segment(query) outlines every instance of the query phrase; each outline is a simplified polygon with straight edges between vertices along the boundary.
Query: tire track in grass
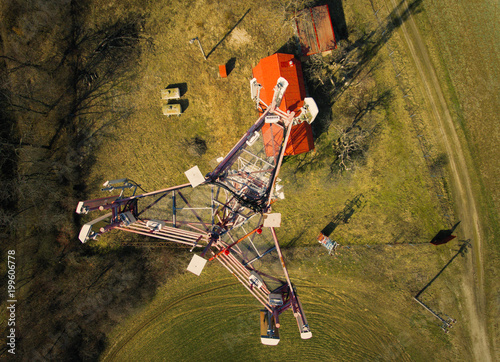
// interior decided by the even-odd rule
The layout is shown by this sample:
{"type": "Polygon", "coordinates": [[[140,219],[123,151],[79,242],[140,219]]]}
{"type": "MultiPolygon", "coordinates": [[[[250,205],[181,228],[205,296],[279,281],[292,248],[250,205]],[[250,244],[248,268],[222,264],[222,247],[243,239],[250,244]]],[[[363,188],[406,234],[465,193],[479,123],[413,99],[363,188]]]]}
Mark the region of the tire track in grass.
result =
{"type": "Polygon", "coordinates": [[[145,328],[162,314],[181,302],[191,298],[205,294],[210,292],[239,284],[238,282],[232,282],[208,289],[186,295],[178,299],[171,302],[152,315],[152,316],[135,328],[126,336],[119,342],[117,343],[116,347],[111,348],[110,352],[105,356],[101,359],[104,360],[113,361],[121,350],[143,329],[145,328]]]}
{"type": "MultiPolygon", "coordinates": [[[[488,340],[488,335],[484,318],[485,312],[484,279],[482,243],[483,232],[479,220],[476,203],[472,189],[472,183],[462,147],[442,89],[425,44],[420,35],[412,13],[406,22],[402,24],[401,28],[404,38],[412,57],[425,90],[425,96],[430,104],[432,113],[442,136],[442,140],[449,158],[454,188],[453,192],[462,224],[460,224],[467,238],[472,238],[474,247],[473,251],[474,259],[471,263],[473,273],[465,276],[466,281],[462,285],[464,297],[469,319],[472,339],[472,350],[475,360],[482,361],[492,361],[488,340]]],[[[398,7],[395,0],[389,1],[393,8],[398,7]]]]}
{"type": "Polygon", "coordinates": [[[411,360],[403,345],[378,318],[374,313],[366,309],[366,300],[362,297],[358,297],[340,294],[333,297],[329,291],[336,288],[329,286],[325,288],[316,288],[308,292],[308,298],[303,300],[303,304],[307,308],[306,313],[310,320],[312,329],[316,339],[316,344],[309,347],[308,356],[315,356],[318,360],[325,359],[324,350],[336,350],[335,356],[342,360],[390,360],[407,361],[411,360]],[[321,349],[316,348],[320,345],[321,349]]]}

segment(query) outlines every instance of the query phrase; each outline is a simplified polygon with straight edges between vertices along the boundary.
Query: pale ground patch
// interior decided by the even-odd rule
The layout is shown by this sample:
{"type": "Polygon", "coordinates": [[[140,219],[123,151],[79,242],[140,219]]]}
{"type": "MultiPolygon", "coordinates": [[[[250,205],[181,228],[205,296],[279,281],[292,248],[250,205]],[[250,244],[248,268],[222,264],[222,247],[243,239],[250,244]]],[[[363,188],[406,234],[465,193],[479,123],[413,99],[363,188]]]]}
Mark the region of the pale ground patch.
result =
{"type": "Polygon", "coordinates": [[[237,47],[247,44],[252,40],[252,37],[248,34],[246,30],[242,28],[237,28],[232,31],[231,36],[229,40],[229,44],[232,46],[237,47]]]}

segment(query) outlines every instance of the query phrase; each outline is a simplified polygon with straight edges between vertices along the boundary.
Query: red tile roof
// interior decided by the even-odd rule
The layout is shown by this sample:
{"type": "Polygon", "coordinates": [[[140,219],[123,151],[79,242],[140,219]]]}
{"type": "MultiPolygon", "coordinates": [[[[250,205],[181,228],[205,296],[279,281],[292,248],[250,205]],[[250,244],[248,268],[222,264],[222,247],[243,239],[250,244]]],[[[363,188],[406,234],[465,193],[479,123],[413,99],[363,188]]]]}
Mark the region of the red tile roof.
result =
{"type": "Polygon", "coordinates": [[[306,122],[303,122],[299,124],[292,126],[290,137],[285,152],[285,156],[290,155],[296,155],[307,152],[314,149],[314,142],[312,132],[312,128],[310,124],[306,122]]]}
{"type": "MultiPolygon", "coordinates": [[[[260,60],[258,64],[253,70],[253,75],[262,86],[260,93],[260,99],[265,103],[269,105],[272,101],[275,86],[279,77],[285,78],[289,83],[280,106],[280,110],[294,112],[298,115],[304,103],[305,93],[305,88],[302,71],[301,63],[293,55],[277,53],[260,60]]],[[[285,155],[296,155],[314,149],[314,145],[311,124],[304,122],[300,124],[292,126],[291,134],[285,151],[285,155]]],[[[262,129],[266,155],[277,157],[279,150],[275,147],[282,142],[284,135],[283,128],[276,124],[265,124],[262,129]]]]}
{"type": "MultiPolygon", "coordinates": [[[[307,152],[314,149],[314,143],[311,126],[308,122],[304,122],[297,125],[293,125],[288,143],[285,150],[285,156],[296,155],[307,152]]],[[[266,155],[269,157],[273,156],[276,157],[279,155],[279,149],[276,147],[282,142],[284,134],[282,127],[276,124],[264,124],[262,131],[266,155]]]]}
{"type": "Polygon", "coordinates": [[[287,54],[277,53],[260,60],[257,66],[253,70],[253,75],[263,87],[260,92],[260,97],[262,101],[268,105],[272,102],[274,92],[273,90],[279,77],[285,78],[289,84],[279,108],[283,111],[298,112],[303,105],[305,96],[305,88],[303,78],[301,63],[292,54],[287,54]]]}

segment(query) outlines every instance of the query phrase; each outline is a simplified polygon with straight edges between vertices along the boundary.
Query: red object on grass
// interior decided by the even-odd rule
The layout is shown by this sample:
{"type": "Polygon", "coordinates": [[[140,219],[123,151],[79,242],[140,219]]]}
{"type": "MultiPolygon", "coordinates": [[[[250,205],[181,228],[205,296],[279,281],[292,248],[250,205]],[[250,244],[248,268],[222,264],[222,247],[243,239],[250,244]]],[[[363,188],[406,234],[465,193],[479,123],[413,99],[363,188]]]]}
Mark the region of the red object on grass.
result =
{"type": "Polygon", "coordinates": [[[223,78],[227,78],[227,74],[226,65],[219,65],[219,73],[222,79],[223,78]]]}

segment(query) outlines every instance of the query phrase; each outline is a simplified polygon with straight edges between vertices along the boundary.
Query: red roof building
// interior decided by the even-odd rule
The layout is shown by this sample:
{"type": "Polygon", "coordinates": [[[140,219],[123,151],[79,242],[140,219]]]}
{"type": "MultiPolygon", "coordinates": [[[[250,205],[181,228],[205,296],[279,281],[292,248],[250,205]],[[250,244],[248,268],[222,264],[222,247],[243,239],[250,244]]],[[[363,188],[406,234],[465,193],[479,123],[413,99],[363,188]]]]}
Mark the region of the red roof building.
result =
{"type": "Polygon", "coordinates": [[[262,86],[260,93],[260,99],[269,106],[273,100],[274,88],[279,77],[285,78],[289,84],[285,93],[279,109],[285,112],[288,111],[298,113],[304,102],[305,94],[305,88],[302,71],[301,63],[293,55],[289,54],[276,53],[261,60],[253,70],[253,75],[262,86]]]}
{"type": "Polygon", "coordinates": [[[295,23],[296,30],[300,43],[303,55],[308,56],[313,54],[320,53],[335,49],[336,47],[335,37],[329,11],[328,5],[325,5],[303,10],[296,14],[295,23]]]}
{"type": "Polygon", "coordinates": [[[314,149],[314,141],[313,137],[311,124],[306,122],[302,122],[302,123],[292,126],[290,137],[285,151],[285,155],[296,155],[307,152],[314,149]]]}
{"type": "MultiPolygon", "coordinates": [[[[285,112],[295,112],[295,116],[298,116],[304,103],[305,93],[305,88],[302,71],[301,63],[293,55],[277,53],[260,60],[257,66],[253,68],[253,75],[257,82],[262,85],[259,96],[262,101],[268,105],[272,103],[274,91],[273,90],[279,77],[284,77],[289,83],[282,100],[279,109],[285,112]]],[[[306,122],[292,126],[290,137],[285,151],[285,155],[295,155],[306,152],[314,149],[314,144],[311,125],[306,122]]],[[[278,156],[273,154],[275,149],[273,145],[282,141],[284,135],[283,128],[277,124],[266,124],[262,127],[262,132],[267,156],[278,156]]]]}

